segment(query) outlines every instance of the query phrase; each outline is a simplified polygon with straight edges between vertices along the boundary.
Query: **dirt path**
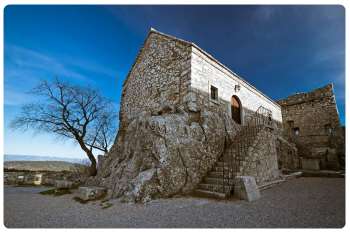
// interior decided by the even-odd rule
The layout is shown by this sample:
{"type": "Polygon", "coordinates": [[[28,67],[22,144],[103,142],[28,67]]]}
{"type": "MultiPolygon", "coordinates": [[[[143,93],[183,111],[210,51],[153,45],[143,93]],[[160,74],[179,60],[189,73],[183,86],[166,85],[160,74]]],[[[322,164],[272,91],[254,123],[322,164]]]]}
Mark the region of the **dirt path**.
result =
{"type": "Polygon", "coordinates": [[[250,203],[243,201],[219,201],[201,198],[188,197],[156,200],[145,205],[141,204],[131,204],[121,203],[117,200],[113,200],[110,208],[102,209],[99,202],[83,204],[74,201],[71,194],[58,197],[44,196],[37,193],[46,188],[26,187],[13,187],[5,186],[4,195],[4,222],[7,227],[21,228],[30,227],[63,227],[67,228],[84,227],[131,227],[150,228],[165,227],[170,228],[174,227],[191,228],[213,227],[226,228],[237,227],[241,228],[248,227],[294,227],[310,227],[314,228],[323,227],[342,227],[345,223],[345,179],[337,178],[301,178],[289,181],[273,188],[263,191],[261,200],[250,203]]]}

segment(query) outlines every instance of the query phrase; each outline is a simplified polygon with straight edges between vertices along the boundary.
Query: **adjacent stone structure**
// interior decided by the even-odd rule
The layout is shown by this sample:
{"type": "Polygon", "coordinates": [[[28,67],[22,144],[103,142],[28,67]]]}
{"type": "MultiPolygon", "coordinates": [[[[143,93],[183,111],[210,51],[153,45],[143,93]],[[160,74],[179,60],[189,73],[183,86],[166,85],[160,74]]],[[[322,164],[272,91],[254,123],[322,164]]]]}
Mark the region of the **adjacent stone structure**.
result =
{"type": "Polygon", "coordinates": [[[340,123],[335,97],[332,83],[325,86],[307,93],[299,93],[288,97],[277,102],[282,106],[283,126],[283,133],[285,138],[297,145],[299,157],[302,157],[301,162],[302,168],[307,169],[339,169],[340,161],[344,156],[344,151],[345,144],[344,135],[344,131],[340,123]]]}

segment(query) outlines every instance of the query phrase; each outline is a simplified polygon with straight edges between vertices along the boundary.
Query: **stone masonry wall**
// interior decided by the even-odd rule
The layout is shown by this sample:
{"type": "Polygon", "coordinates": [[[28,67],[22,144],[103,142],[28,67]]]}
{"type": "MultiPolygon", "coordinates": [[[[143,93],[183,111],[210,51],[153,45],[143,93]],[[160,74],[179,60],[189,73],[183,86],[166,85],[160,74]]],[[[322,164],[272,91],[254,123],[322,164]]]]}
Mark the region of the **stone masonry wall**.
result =
{"type": "Polygon", "coordinates": [[[120,113],[120,122],[123,127],[129,123],[142,112],[150,112],[154,115],[163,111],[174,111],[174,107],[180,104],[183,97],[187,92],[190,81],[190,70],[191,48],[187,43],[175,40],[151,31],[142,50],[137,58],[128,78],[124,84],[123,88],[120,113]]]}
{"type": "Polygon", "coordinates": [[[293,95],[277,102],[282,106],[283,126],[283,131],[284,137],[295,143],[297,145],[299,156],[307,158],[311,158],[319,160],[322,169],[337,167],[337,154],[334,150],[336,146],[332,145],[332,140],[339,130],[337,130],[341,127],[332,83],[325,86],[307,93],[302,93],[293,95]]]}
{"type": "Polygon", "coordinates": [[[231,97],[235,94],[240,100],[243,108],[241,118],[243,121],[243,125],[249,115],[253,114],[261,106],[262,106],[272,111],[272,119],[277,122],[281,123],[282,121],[281,109],[279,105],[264,95],[256,89],[236,76],[231,72],[221,66],[208,55],[194,46],[192,49],[191,70],[191,90],[194,92],[201,93],[203,96],[200,104],[203,105],[219,109],[231,115],[231,97]],[[209,96],[211,84],[212,85],[218,88],[218,101],[211,100],[209,96]],[[238,83],[240,86],[240,91],[235,91],[234,88],[238,83]]]}

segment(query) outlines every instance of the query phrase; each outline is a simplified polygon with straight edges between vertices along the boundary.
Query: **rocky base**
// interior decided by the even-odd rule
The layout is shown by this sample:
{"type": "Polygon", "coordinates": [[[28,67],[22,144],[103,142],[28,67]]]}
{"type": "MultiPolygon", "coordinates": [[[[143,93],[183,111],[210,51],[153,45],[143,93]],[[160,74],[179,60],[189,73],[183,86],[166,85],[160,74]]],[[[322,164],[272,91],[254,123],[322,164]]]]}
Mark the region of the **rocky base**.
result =
{"type": "Polygon", "coordinates": [[[225,146],[229,144],[240,128],[226,115],[203,110],[199,111],[183,111],[169,108],[168,111],[161,111],[157,114],[141,114],[126,127],[120,129],[115,143],[108,155],[99,157],[99,167],[97,177],[89,180],[88,184],[106,187],[111,190],[112,197],[134,202],[145,202],[155,198],[168,197],[178,194],[187,194],[194,190],[201,180],[224,152],[225,146]]]}

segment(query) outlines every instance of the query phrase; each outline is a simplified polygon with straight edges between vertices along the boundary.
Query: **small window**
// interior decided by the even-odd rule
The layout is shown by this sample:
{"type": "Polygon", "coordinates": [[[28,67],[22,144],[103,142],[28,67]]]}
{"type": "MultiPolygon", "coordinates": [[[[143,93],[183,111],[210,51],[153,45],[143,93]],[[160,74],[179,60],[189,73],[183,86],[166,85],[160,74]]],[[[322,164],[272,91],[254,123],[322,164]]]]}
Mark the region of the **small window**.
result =
{"type": "Polygon", "coordinates": [[[210,95],[211,93],[211,99],[214,100],[218,100],[218,88],[217,88],[213,86],[212,85],[210,91],[211,91],[210,95]]]}
{"type": "Polygon", "coordinates": [[[294,135],[297,136],[300,134],[300,130],[299,127],[295,127],[294,129],[293,127],[294,135]]]}

